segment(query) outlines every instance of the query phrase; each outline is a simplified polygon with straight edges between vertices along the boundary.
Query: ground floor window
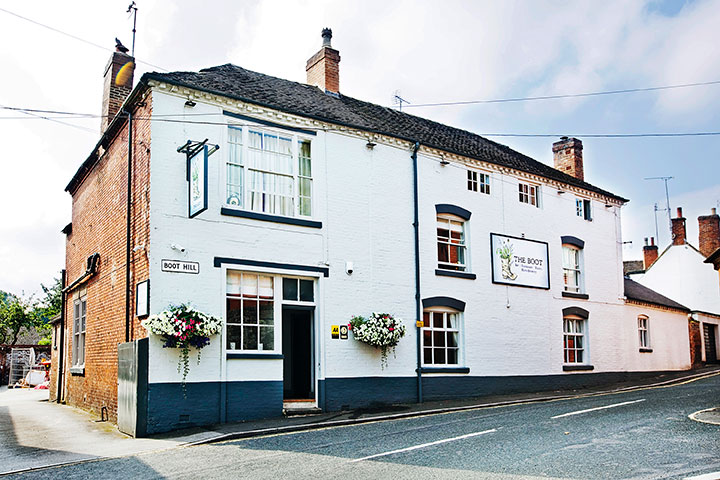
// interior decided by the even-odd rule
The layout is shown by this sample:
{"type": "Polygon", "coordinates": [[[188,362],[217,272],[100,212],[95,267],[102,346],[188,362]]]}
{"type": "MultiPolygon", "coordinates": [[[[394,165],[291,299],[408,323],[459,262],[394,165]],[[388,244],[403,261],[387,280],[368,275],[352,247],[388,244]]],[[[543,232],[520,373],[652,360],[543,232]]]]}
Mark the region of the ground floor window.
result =
{"type": "Polygon", "coordinates": [[[270,276],[233,271],[228,271],[227,276],[226,304],[227,326],[227,350],[233,350],[254,351],[275,350],[275,301],[274,278],[270,276]]]}
{"type": "Polygon", "coordinates": [[[83,366],[85,362],[85,349],[86,327],[86,313],[87,309],[86,302],[86,296],[81,296],[73,302],[73,331],[72,352],[73,366],[83,366]]]}
{"type": "Polygon", "coordinates": [[[565,317],[563,321],[564,326],[563,330],[564,352],[564,363],[569,364],[584,364],[587,360],[586,349],[587,349],[585,336],[586,328],[586,320],[578,317],[565,317]]]}
{"type": "Polygon", "coordinates": [[[424,311],[423,316],[422,339],[423,345],[423,364],[429,366],[458,365],[459,361],[459,355],[460,313],[449,310],[434,310],[432,311],[424,311]]]}
{"type": "Polygon", "coordinates": [[[650,348],[649,327],[649,318],[641,314],[638,318],[638,324],[639,344],[640,348],[650,348]]]}

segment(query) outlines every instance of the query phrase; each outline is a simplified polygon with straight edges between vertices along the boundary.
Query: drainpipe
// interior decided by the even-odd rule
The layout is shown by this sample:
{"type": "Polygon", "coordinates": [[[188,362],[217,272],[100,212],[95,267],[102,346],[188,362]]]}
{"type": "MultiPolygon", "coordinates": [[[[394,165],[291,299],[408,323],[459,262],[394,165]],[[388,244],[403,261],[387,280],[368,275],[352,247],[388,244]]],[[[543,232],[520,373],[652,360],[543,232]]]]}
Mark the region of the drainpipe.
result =
{"type": "Polygon", "coordinates": [[[131,245],[131,228],[132,176],[133,134],[133,120],[132,113],[129,109],[127,112],[128,118],[128,159],[127,182],[127,198],[126,221],[126,258],[125,285],[126,289],[125,296],[125,342],[130,342],[130,320],[131,316],[130,307],[130,267],[131,245]]]}
{"type": "Polygon", "coordinates": [[[66,294],[65,290],[66,278],[66,271],[64,268],[61,272],[61,308],[60,317],[59,340],[58,338],[59,345],[58,364],[57,373],[58,379],[57,383],[56,400],[57,404],[62,402],[63,386],[64,349],[64,339],[66,311],[66,294]]]}
{"type": "Polygon", "coordinates": [[[418,170],[417,153],[421,145],[417,141],[414,145],[411,157],[413,161],[413,184],[414,206],[414,241],[415,263],[415,292],[416,314],[416,334],[417,356],[417,399],[418,403],[423,403],[422,387],[421,356],[422,352],[421,341],[421,327],[418,326],[422,318],[421,314],[420,281],[420,265],[419,242],[419,222],[418,177],[418,170]]]}

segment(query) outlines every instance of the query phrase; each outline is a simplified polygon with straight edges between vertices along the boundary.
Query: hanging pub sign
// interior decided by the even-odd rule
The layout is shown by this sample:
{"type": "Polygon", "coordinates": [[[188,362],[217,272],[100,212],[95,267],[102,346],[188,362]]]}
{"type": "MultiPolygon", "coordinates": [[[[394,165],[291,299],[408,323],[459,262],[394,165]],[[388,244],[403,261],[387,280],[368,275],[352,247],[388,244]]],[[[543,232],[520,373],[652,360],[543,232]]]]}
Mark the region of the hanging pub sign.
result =
{"type": "Polygon", "coordinates": [[[491,233],[491,251],[492,279],[493,283],[546,289],[550,289],[550,283],[548,259],[548,244],[545,242],[491,233]]]}
{"type": "Polygon", "coordinates": [[[188,178],[189,192],[188,196],[189,200],[189,218],[192,218],[207,209],[207,188],[208,146],[204,145],[201,151],[188,158],[188,178]]]}
{"type": "Polygon", "coordinates": [[[188,184],[188,212],[189,218],[193,218],[208,208],[208,194],[207,190],[208,180],[208,157],[218,149],[219,145],[208,145],[206,139],[201,142],[189,140],[176,150],[180,153],[185,153],[187,161],[186,168],[186,177],[188,184]]]}

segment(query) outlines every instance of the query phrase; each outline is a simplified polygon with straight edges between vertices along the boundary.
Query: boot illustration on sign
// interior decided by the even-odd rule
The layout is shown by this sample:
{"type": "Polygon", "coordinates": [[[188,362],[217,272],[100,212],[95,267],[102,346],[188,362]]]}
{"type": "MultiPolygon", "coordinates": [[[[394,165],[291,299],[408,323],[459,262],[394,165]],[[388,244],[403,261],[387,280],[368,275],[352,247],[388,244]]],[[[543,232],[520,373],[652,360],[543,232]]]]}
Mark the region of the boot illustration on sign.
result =
{"type": "Polygon", "coordinates": [[[512,245],[509,241],[505,241],[496,251],[501,259],[501,271],[503,279],[515,280],[517,277],[517,275],[511,271],[511,265],[513,249],[512,245]]]}

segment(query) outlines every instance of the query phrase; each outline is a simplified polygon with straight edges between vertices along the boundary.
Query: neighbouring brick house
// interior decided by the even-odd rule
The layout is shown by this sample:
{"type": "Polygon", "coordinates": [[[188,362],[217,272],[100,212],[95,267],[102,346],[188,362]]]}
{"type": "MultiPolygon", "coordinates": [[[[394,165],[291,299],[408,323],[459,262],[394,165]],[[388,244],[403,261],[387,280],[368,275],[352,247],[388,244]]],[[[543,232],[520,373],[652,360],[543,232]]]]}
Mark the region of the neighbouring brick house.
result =
{"type": "Polygon", "coordinates": [[[699,234],[697,247],[688,242],[686,231],[686,219],[683,215],[682,208],[678,208],[676,217],[671,219],[672,231],[672,243],[659,254],[653,238],[643,247],[644,259],[643,270],[631,272],[630,277],[642,284],[687,306],[690,310],[689,326],[691,343],[690,348],[693,365],[718,362],[718,353],[720,349],[720,336],[718,332],[720,321],[720,285],[717,274],[713,269],[713,252],[717,252],[720,247],[720,218],[713,207],[709,215],[702,215],[698,217],[699,234]]]}
{"type": "MultiPolygon", "coordinates": [[[[335,410],[372,405],[601,384],[661,370],[689,369],[687,313],[660,300],[628,292],[621,261],[620,209],[627,200],[583,181],[582,141],[564,137],[553,145],[556,169],[475,134],[346,96],[339,89],[339,52],[331,47],[331,31],[323,30],[323,46],[307,63],[307,85],[272,77],[227,64],[194,72],[146,73],[122,103],[107,101],[109,121],[100,141],[66,187],[73,198],[72,222],[67,228],[67,270],[64,371],[54,379],[63,389],[52,396],[94,411],[107,406],[112,421],[131,418],[130,433],[139,435],[189,426],[273,416],[298,403],[314,409],[335,410]],[[177,372],[178,353],[141,328],[133,293],[148,280],[150,315],[183,301],[224,320],[223,332],[203,349],[199,364],[193,362],[184,390],[177,372]],[[389,312],[403,319],[409,330],[383,368],[378,350],[335,333],[353,317],[375,311],[389,312]],[[118,401],[118,348],[135,347],[136,402],[118,401]],[[212,155],[204,150],[203,183],[189,174],[190,161],[178,149],[205,140],[221,148],[212,155]]],[[[114,84],[107,81],[130,58],[116,52],[106,73],[106,96],[113,98],[114,84]]]]}

